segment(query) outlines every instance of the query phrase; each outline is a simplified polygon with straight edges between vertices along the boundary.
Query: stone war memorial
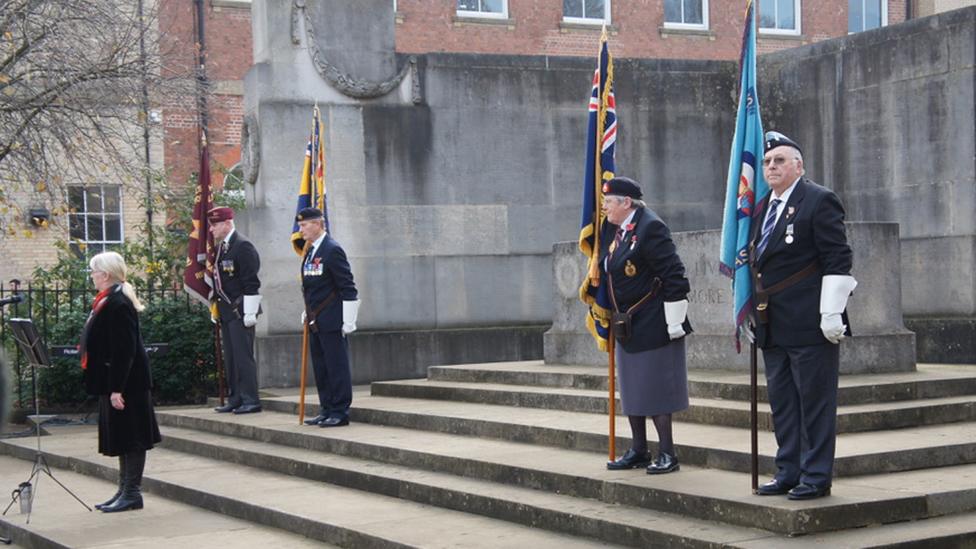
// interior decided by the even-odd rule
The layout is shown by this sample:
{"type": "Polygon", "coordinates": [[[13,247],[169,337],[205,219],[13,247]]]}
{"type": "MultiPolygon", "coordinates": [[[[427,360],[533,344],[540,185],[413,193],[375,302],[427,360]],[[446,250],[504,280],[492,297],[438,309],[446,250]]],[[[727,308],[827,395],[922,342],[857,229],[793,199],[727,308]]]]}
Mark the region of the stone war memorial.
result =
{"type": "MultiPolygon", "coordinates": [[[[687,347],[689,408],[674,415],[674,445],[682,469],[666,476],[607,469],[610,398],[607,358],[583,326],[587,310],[577,295],[587,263],[578,249],[588,101],[597,52],[590,58],[394,52],[395,19],[388,0],[252,1],[254,61],[245,83],[247,207],[237,222],[261,252],[263,312],[256,330],[262,414],[214,414],[212,407],[156,409],[164,442],[151,452],[143,483],[147,512],[158,512],[157,527],[185,533],[220,531],[220,545],[387,547],[976,547],[976,116],[976,6],[757,57],[758,95],[765,129],[783,132],[802,144],[806,176],[834,191],[844,204],[857,288],[847,305],[853,336],[841,343],[836,452],[831,495],[806,501],[753,494],[748,349],[734,350],[731,281],[719,273],[720,235],[739,86],[737,62],[616,58],[617,173],[640,181],[648,205],[668,224],[691,285],[687,347]],[[331,233],[347,252],[362,302],[358,331],[349,337],[355,388],[349,425],[335,430],[298,424],[302,299],[298,258],[289,243],[303,156],[315,105],[322,111],[331,233]]],[[[110,531],[73,501],[51,489],[37,502],[30,524],[14,511],[0,518],[0,534],[23,546],[80,546],[82,529],[93,543],[134,543],[147,533],[115,522],[110,531]]],[[[94,453],[91,428],[51,429],[43,444],[46,460],[85,502],[110,491],[118,474],[114,461],[94,453]]],[[[777,444],[763,376],[759,373],[757,469],[761,483],[774,475],[777,444]]],[[[14,487],[34,457],[34,439],[0,439],[0,481],[14,487]]],[[[628,422],[614,399],[617,456],[631,446],[628,422]]],[[[306,417],[318,411],[313,385],[304,400],[306,417]]]]}

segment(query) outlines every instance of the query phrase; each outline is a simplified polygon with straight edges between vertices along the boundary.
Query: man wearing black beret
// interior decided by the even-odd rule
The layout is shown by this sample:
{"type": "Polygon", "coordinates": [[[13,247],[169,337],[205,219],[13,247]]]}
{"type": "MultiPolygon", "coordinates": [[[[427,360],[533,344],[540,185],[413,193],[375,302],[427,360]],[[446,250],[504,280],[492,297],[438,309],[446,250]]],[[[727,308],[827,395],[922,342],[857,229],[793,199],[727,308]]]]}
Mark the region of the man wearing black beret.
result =
{"type": "Polygon", "coordinates": [[[831,191],[806,178],[801,150],[798,144],[780,132],[770,132],[765,135],[763,173],[771,191],[766,200],[757,206],[750,243],[750,266],[755,284],[755,333],[746,329],[746,336],[763,350],[768,394],[778,447],[776,458],[777,472],[774,478],[757,489],[759,495],[788,495],[789,499],[812,499],[830,494],[836,438],[836,415],[840,341],[850,334],[846,310],[847,300],[857,283],[851,275],[852,252],[847,242],[844,223],[845,212],[838,197],[831,191]]]}
{"type": "Polygon", "coordinates": [[[342,247],[326,233],[322,211],[315,208],[304,208],[295,217],[306,246],[302,264],[302,288],[305,306],[301,321],[308,326],[311,356],[320,405],[320,414],[304,423],[324,427],[337,427],[349,424],[349,411],[352,400],[352,388],[347,336],[356,330],[359,304],[358,295],[349,263],[342,247]]]}

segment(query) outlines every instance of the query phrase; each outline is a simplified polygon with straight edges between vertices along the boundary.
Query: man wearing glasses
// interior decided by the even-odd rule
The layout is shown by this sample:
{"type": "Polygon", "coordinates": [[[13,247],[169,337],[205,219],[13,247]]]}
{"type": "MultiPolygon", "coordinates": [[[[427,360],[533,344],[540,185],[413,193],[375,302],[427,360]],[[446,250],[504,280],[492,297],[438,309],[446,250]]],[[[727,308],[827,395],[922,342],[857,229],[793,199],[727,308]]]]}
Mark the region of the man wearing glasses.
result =
{"type": "Polygon", "coordinates": [[[851,275],[852,253],[846,239],[843,205],[833,192],[806,178],[801,150],[798,144],[779,132],[770,132],[765,135],[763,172],[771,190],[766,201],[758,205],[750,245],[750,265],[755,285],[755,332],[745,334],[763,350],[768,393],[778,448],[776,456],[777,473],[773,479],[757,488],[758,495],[788,495],[789,499],[801,500],[819,498],[830,494],[836,437],[836,415],[840,341],[850,334],[846,310],[847,300],[857,283],[851,275]]]}

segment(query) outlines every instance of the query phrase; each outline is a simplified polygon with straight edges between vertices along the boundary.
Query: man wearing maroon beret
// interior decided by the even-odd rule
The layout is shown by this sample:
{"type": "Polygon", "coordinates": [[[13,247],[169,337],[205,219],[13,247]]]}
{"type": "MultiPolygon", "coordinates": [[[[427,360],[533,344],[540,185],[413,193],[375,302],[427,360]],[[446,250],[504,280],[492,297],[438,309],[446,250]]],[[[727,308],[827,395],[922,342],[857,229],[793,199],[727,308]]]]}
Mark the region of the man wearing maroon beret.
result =
{"type": "Polygon", "coordinates": [[[214,288],[213,297],[221,328],[224,363],[229,396],[227,404],[215,408],[216,412],[241,414],[261,412],[261,407],[258,395],[257,368],[254,356],[255,326],[260,309],[259,280],[260,259],[256,247],[235,230],[233,209],[225,207],[218,207],[208,211],[208,219],[217,249],[214,268],[214,288]]]}

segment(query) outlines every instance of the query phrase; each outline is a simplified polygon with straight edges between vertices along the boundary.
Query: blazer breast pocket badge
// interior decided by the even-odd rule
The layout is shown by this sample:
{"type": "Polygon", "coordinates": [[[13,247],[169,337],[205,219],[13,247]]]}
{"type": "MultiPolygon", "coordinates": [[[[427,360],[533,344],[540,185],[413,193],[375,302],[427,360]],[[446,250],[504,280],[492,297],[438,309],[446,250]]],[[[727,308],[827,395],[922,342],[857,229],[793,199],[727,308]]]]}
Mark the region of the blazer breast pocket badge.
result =
{"type": "Polygon", "coordinates": [[[637,269],[635,265],[628,259],[625,264],[624,271],[625,275],[629,277],[634,277],[637,273],[637,269]]]}

